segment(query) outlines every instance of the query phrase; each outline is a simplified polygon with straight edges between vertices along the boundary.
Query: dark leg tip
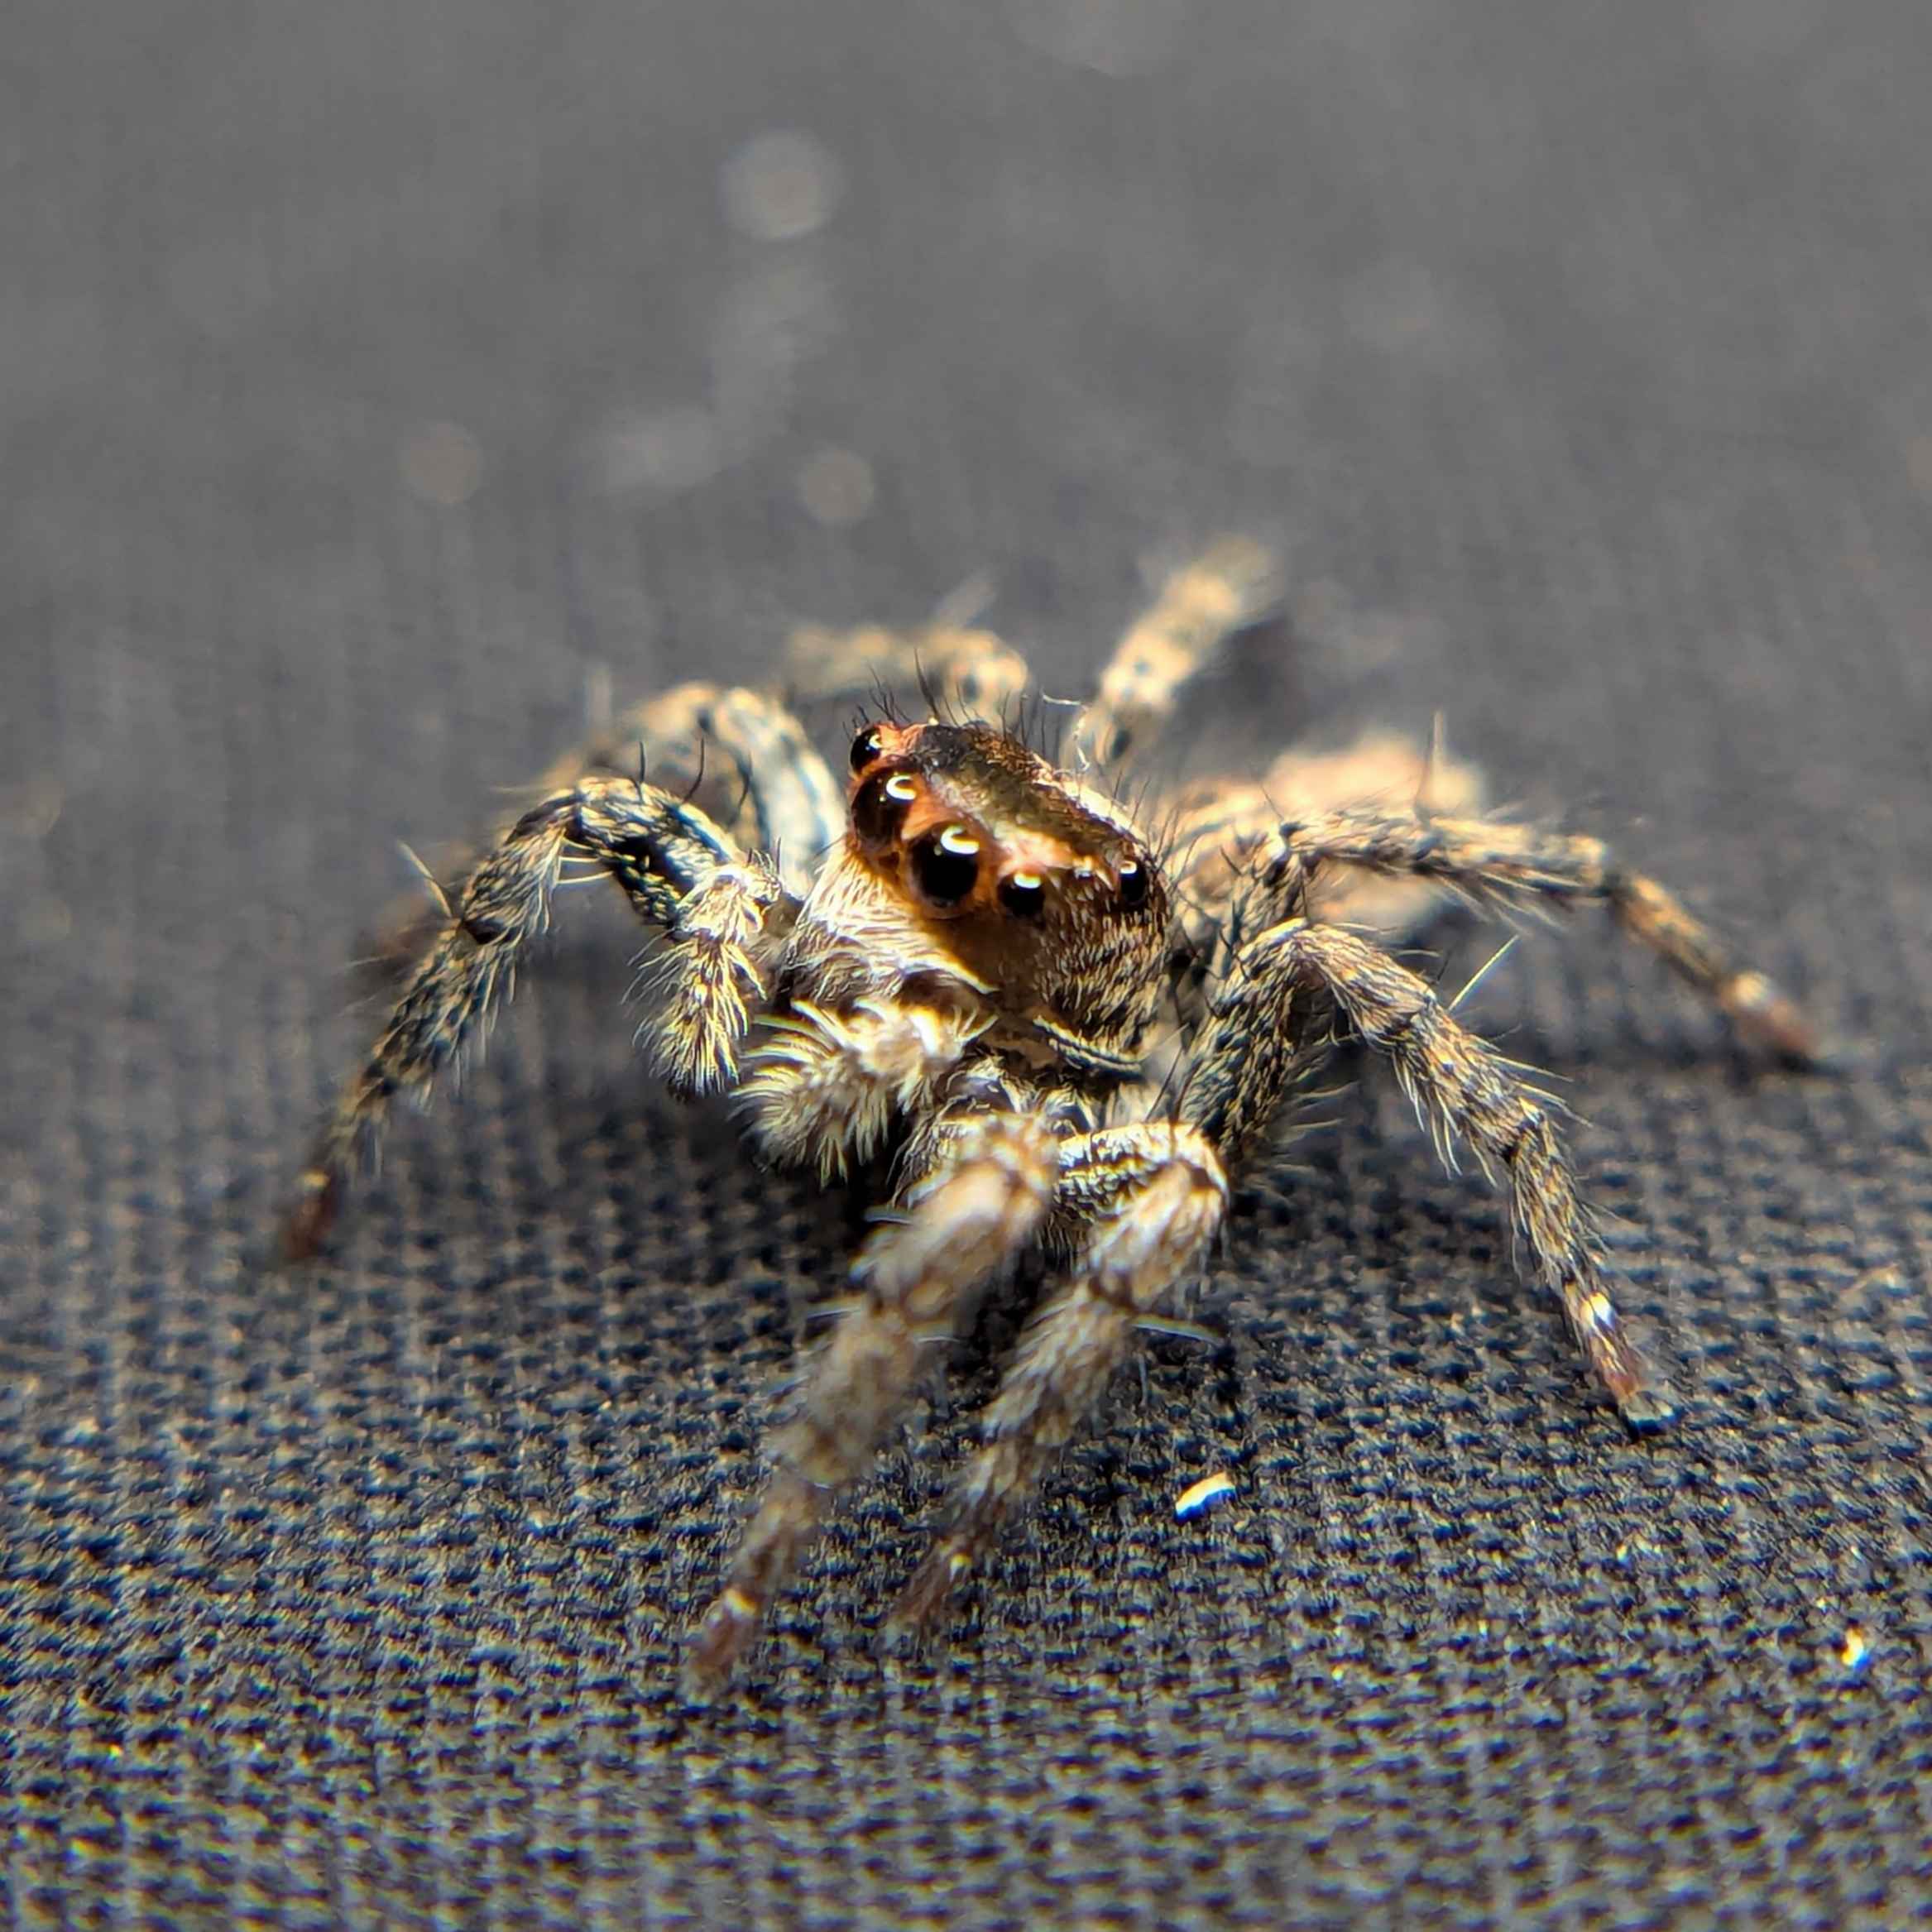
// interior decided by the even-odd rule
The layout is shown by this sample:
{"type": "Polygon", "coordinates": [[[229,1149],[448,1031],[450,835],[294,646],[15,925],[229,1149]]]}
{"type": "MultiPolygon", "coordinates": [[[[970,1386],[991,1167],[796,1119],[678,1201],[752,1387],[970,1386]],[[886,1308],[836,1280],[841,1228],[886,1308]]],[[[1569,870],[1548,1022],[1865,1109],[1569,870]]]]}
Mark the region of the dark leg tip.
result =
{"type": "Polygon", "coordinates": [[[1613,1391],[1621,1417],[1633,1435],[1642,1436],[1656,1433],[1667,1427],[1676,1418],[1677,1408],[1668,1390],[1648,1378],[1628,1388],[1613,1391]]]}
{"type": "Polygon", "coordinates": [[[319,1254],[334,1222],[340,1203],[342,1189],[338,1177],[323,1169],[311,1169],[302,1177],[302,1194],[290,1212],[284,1229],[282,1247],[285,1258],[293,1263],[311,1260],[319,1254]]]}
{"type": "Polygon", "coordinates": [[[894,1604],[888,1619],[887,1630],[918,1638],[929,1635],[940,1623],[958,1584],[971,1571],[971,1559],[965,1551],[948,1543],[939,1544],[928,1555],[894,1604]]]}
{"type": "Polygon", "coordinates": [[[1728,989],[1724,999],[1740,1033],[1752,1044],[1786,1067],[1807,1070],[1830,1070],[1841,1056],[1796,1004],[1763,975],[1752,971],[1738,976],[1728,989]]]}
{"type": "Polygon", "coordinates": [[[712,1605],[693,1632],[681,1673],[681,1685],[687,1701],[702,1706],[714,1702],[758,1632],[763,1619],[757,1606],[741,1592],[728,1587],[712,1605]]]}
{"type": "Polygon", "coordinates": [[[1627,1426],[1634,1433],[1649,1433],[1665,1427],[1673,1418],[1676,1411],[1669,1390],[1646,1357],[1632,1333],[1617,1321],[1601,1292],[1584,1302],[1580,1340],[1599,1385],[1608,1393],[1627,1426]]]}

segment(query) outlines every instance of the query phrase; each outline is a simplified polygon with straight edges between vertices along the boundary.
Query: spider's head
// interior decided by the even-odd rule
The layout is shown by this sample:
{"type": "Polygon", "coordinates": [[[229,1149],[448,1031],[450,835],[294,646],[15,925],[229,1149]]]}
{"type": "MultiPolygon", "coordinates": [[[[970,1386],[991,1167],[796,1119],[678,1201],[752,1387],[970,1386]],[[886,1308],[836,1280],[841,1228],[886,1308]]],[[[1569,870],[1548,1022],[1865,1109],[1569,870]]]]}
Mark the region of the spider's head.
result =
{"type": "Polygon", "coordinates": [[[1084,1037],[1119,1043],[1135,1039],[1152,1009],[1167,948],[1169,902],[1154,854],[1120,808],[1007,735],[985,724],[928,722],[907,726],[875,723],[859,731],[851,750],[849,848],[904,908],[983,980],[999,988],[1001,1004],[1014,1012],[1045,1013],[1084,1037]]]}

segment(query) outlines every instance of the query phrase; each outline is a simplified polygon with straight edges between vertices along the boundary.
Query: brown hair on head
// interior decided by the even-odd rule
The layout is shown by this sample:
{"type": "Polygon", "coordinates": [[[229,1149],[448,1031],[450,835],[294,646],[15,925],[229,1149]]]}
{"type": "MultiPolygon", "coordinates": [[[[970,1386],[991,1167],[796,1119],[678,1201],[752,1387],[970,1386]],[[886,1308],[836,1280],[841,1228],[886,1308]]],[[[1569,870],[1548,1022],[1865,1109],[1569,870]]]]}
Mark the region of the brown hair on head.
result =
{"type": "Polygon", "coordinates": [[[1167,895],[1155,856],[1117,806],[1047,763],[1017,739],[984,724],[872,724],[860,731],[852,746],[849,846],[917,918],[944,930],[946,945],[979,977],[1001,988],[1002,1003],[1129,1051],[1147,1022],[1143,990],[1158,982],[1153,968],[1167,942],[1167,895]]]}

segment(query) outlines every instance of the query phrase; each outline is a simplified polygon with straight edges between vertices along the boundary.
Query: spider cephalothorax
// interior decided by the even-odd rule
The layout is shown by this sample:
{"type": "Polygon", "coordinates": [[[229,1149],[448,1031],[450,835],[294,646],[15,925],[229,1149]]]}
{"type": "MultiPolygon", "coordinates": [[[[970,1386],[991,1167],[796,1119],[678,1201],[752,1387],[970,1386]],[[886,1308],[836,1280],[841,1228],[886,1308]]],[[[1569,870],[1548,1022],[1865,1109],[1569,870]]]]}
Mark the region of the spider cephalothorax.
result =
{"type": "Polygon", "coordinates": [[[870,725],[854,741],[849,861],[869,870],[888,895],[953,953],[964,976],[985,983],[1004,1038],[1024,1052],[1029,1041],[1051,1059],[1082,1052],[1097,1062],[1132,1062],[1153,1016],[1166,938],[1167,894],[1153,853],[1120,808],[1007,735],[983,724],[930,722],[910,726],[870,725]]]}
{"type": "Polygon", "coordinates": [[[1587,1363],[1632,1426],[1662,1421],[1670,1405],[1615,1311],[1603,1249],[1560,1143],[1551,1104],[1457,1019],[1426,981],[1342,920],[1407,932],[1443,891],[1503,913],[1599,903],[1762,1044],[1794,1061],[1814,1052],[1804,1019],[1761,972],[1739,967],[1665,888],[1615,865],[1601,842],[1484,815],[1474,774],[1385,736],[1330,755],[1284,754],[1261,779],[1193,779],[1155,798],[1167,832],[1158,851],[1116,799],[1119,761],[1144,746],[1215,643],[1254,615],[1270,593],[1268,560],[1252,544],[1226,539],[1176,576],[1122,642],[1071,735],[1072,770],[954,706],[1014,697],[1025,675],[1017,655],[985,631],[813,633],[808,686],[821,693],[919,674],[946,721],[867,722],[851,743],[845,791],[775,698],[691,684],[653,701],[552,772],[539,801],[501,834],[407,945],[419,956],[389,1023],[324,1131],[287,1233],[293,1254],[313,1254],[398,1094],[422,1095],[487,1016],[571,857],[601,868],[667,940],[653,1031],[659,1067],[678,1091],[735,1091],[765,1153],[832,1174],[895,1148],[892,1203],[856,1261],[850,1304],[805,1373],[796,1413],[772,1443],[772,1474],[724,1585],[695,1632],[687,1680],[707,1694],[744,1652],[832,1500],[866,1469],[908,1398],[933,1338],[955,1331],[980,1289],[1038,1246],[1061,1268],[983,1421],[983,1443],[959,1477],[948,1523],[900,1601],[900,1618],[926,1627],[1096,1403],[1140,1324],[1186,1286],[1225,1214],[1230,1173],[1256,1149],[1339,1026],[1385,1055],[1443,1148],[1459,1140],[1508,1188],[1524,1263],[1552,1290],[1587,1363]],[[655,783],[618,770],[616,745],[642,741],[655,783]]]}

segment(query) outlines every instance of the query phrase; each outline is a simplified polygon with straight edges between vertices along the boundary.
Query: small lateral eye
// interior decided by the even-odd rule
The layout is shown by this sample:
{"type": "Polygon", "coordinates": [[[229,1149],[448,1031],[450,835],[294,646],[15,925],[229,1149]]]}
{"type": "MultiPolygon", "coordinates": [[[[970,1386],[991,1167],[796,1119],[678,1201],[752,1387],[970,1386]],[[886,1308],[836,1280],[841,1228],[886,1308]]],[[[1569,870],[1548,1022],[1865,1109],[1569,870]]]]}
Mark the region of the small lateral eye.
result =
{"type": "Polygon", "coordinates": [[[1124,860],[1116,866],[1119,903],[1129,911],[1137,910],[1145,904],[1148,895],[1148,880],[1146,868],[1138,861],[1124,860]]]}
{"type": "Polygon", "coordinates": [[[918,783],[908,773],[880,773],[865,780],[854,796],[851,808],[851,820],[855,831],[868,843],[880,845],[890,841],[908,807],[918,798],[918,783]]]}
{"type": "Polygon", "coordinates": [[[877,726],[869,726],[857,734],[851,746],[850,758],[851,769],[856,774],[883,754],[884,745],[877,726]]]}
{"type": "Polygon", "coordinates": [[[959,904],[971,894],[977,880],[980,861],[980,841],[964,827],[955,825],[920,841],[913,851],[914,878],[923,896],[934,906],[949,907],[959,904]]]}
{"type": "Polygon", "coordinates": [[[1037,873],[1022,870],[1008,874],[999,884],[999,899],[1007,912],[1019,918],[1035,918],[1043,911],[1046,894],[1043,878],[1037,873]]]}

